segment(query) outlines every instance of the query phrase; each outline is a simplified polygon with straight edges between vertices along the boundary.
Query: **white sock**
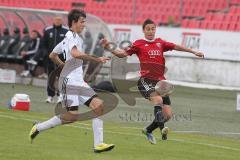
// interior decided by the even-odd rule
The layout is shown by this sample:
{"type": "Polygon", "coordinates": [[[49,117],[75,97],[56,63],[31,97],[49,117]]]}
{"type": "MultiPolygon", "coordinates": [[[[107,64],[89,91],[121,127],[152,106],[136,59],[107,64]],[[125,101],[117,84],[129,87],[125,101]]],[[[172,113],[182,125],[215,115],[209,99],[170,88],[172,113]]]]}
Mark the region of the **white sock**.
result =
{"type": "Polygon", "coordinates": [[[38,123],[36,126],[37,130],[40,132],[41,131],[48,130],[46,129],[52,128],[61,124],[62,124],[61,119],[57,116],[55,116],[50,119],[41,123],[38,123]]]}
{"type": "Polygon", "coordinates": [[[92,121],[93,132],[94,136],[94,147],[95,147],[100,144],[103,143],[103,122],[102,120],[98,118],[94,118],[92,121]]]}

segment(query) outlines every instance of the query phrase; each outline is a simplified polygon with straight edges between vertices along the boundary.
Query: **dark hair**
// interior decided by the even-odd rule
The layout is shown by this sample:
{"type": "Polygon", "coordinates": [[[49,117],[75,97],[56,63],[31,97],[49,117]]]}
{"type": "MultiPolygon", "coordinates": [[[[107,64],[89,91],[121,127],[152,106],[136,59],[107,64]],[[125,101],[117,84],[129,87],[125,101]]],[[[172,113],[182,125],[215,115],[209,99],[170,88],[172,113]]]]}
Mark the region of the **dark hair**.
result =
{"type": "Polygon", "coordinates": [[[29,32],[27,27],[24,27],[22,33],[24,34],[28,34],[29,32]]]}
{"type": "Polygon", "coordinates": [[[105,38],[104,34],[100,32],[98,35],[98,39],[100,40],[105,38]]]}
{"type": "Polygon", "coordinates": [[[3,33],[5,35],[9,35],[9,29],[8,28],[4,28],[3,33]]]}
{"type": "Polygon", "coordinates": [[[32,32],[36,33],[38,38],[41,38],[41,34],[36,30],[32,30],[32,32]]]}
{"type": "Polygon", "coordinates": [[[73,9],[69,12],[68,17],[68,24],[69,28],[72,27],[72,23],[73,21],[76,22],[78,21],[80,17],[82,17],[86,18],[86,14],[83,10],[73,9]]]}
{"type": "Polygon", "coordinates": [[[14,33],[17,34],[21,33],[20,32],[20,29],[17,27],[14,28],[14,33]]]}
{"type": "Polygon", "coordinates": [[[146,19],[143,24],[142,27],[143,31],[144,30],[146,25],[150,24],[154,24],[155,25],[154,21],[150,19],[146,19]]]}

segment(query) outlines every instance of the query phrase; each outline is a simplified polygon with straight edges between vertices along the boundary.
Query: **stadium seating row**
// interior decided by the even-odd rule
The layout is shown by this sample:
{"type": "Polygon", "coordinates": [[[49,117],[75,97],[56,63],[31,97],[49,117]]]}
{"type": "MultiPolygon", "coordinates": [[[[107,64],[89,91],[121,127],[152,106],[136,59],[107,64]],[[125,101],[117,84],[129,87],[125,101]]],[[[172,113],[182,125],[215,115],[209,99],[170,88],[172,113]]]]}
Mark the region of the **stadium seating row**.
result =
{"type": "Polygon", "coordinates": [[[217,21],[213,21],[207,20],[203,21],[195,20],[188,20],[186,19],[182,21],[182,27],[187,28],[193,28],[208,29],[223,30],[236,31],[240,31],[240,24],[236,22],[220,23],[222,22],[217,21]]]}
{"type": "Polygon", "coordinates": [[[46,9],[69,10],[73,7],[82,7],[88,12],[98,16],[108,23],[119,24],[141,24],[143,20],[150,17],[154,20],[159,24],[181,24],[182,27],[191,28],[217,29],[224,30],[239,31],[238,22],[240,15],[240,0],[230,0],[228,5],[228,0],[140,0],[136,1],[120,0],[51,0],[20,0],[22,1],[14,0],[0,0],[0,5],[3,6],[24,7],[46,9]],[[182,12],[183,20],[182,22],[179,15],[182,5],[182,12]]]}
{"type": "Polygon", "coordinates": [[[30,43],[30,39],[29,34],[26,33],[21,39],[20,32],[19,28],[15,28],[14,31],[13,35],[10,35],[9,31],[8,29],[4,29],[3,34],[0,39],[0,61],[8,61],[21,62],[22,57],[20,56],[20,52],[25,49],[26,51],[26,49],[30,43]]]}

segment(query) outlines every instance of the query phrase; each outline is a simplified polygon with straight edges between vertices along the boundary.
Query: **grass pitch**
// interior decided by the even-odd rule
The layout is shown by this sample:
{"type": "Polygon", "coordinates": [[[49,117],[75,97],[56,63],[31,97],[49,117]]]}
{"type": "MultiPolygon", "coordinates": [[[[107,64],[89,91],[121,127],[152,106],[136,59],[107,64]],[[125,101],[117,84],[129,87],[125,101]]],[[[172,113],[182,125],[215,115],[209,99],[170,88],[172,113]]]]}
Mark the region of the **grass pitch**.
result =
{"type": "Polygon", "coordinates": [[[93,153],[93,139],[91,121],[78,122],[70,125],[62,126],[41,133],[31,145],[28,139],[28,135],[33,121],[43,121],[53,116],[55,104],[48,104],[44,103],[45,97],[45,89],[38,87],[19,85],[0,84],[1,91],[0,96],[0,160],[40,160],[44,159],[51,160],[64,160],[68,159],[77,160],[120,160],[124,159],[129,160],[143,160],[147,159],[156,160],[162,159],[167,160],[211,160],[216,159],[221,160],[236,160],[240,155],[240,129],[239,125],[240,121],[240,115],[235,110],[236,106],[236,92],[188,88],[184,87],[176,87],[175,91],[171,97],[174,115],[174,118],[167,124],[172,130],[167,141],[160,140],[160,133],[156,130],[154,134],[157,138],[157,145],[151,145],[141,133],[141,128],[148,124],[146,116],[151,115],[153,109],[149,103],[143,98],[137,99],[137,106],[129,106],[121,100],[117,108],[108,114],[102,117],[104,120],[104,141],[107,143],[113,143],[117,145],[111,152],[98,154],[93,153]],[[27,112],[21,111],[10,110],[6,108],[7,103],[15,93],[25,93],[30,95],[31,101],[31,111],[27,112]]]}

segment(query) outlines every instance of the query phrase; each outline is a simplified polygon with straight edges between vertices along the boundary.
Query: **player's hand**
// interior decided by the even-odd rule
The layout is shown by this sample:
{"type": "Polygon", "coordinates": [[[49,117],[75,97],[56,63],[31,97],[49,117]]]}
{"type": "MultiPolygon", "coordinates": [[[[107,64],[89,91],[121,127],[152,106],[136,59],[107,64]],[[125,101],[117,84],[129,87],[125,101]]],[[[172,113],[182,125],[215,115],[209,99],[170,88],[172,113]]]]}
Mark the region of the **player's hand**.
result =
{"type": "Polygon", "coordinates": [[[99,57],[98,60],[98,62],[103,63],[105,63],[109,60],[111,59],[107,57],[99,57]]]}
{"type": "Polygon", "coordinates": [[[195,55],[198,57],[204,58],[204,54],[201,52],[194,52],[194,56],[195,55]]]}
{"type": "Polygon", "coordinates": [[[23,56],[24,58],[27,54],[27,52],[23,51],[21,53],[22,58],[23,56]]]}
{"type": "Polygon", "coordinates": [[[65,64],[63,63],[58,66],[58,67],[63,68],[65,64]]]}
{"type": "Polygon", "coordinates": [[[109,45],[109,44],[108,40],[104,38],[105,39],[101,39],[100,41],[100,45],[101,44],[103,48],[108,49],[109,45]]]}

